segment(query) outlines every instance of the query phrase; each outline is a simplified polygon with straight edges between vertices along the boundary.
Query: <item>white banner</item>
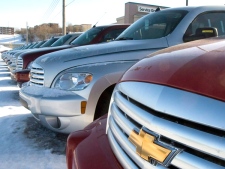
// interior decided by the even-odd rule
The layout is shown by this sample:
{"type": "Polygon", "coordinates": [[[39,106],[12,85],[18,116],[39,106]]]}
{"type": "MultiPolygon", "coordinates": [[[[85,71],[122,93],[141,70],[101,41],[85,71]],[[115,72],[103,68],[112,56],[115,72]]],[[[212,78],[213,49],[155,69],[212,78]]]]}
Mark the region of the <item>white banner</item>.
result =
{"type": "Polygon", "coordinates": [[[155,12],[156,8],[152,8],[143,6],[138,6],[138,12],[142,12],[146,13],[155,12]]]}

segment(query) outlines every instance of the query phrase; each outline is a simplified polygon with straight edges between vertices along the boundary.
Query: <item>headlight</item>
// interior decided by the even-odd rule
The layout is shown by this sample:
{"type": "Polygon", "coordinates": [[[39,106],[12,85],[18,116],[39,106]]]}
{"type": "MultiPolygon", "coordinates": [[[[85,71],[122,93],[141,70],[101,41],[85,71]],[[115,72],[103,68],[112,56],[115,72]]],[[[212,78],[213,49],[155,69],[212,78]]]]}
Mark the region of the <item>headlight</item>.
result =
{"type": "Polygon", "coordinates": [[[86,73],[66,73],[58,77],[54,86],[56,88],[64,90],[75,90],[73,91],[79,90],[83,90],[85,88],[89,85],[93,78],[92,74],[86,73]]]}
{"type": "Polygon", "coordinates": [[[29,63],[27,67],[27,69],[30,69],[31,71],[33,61],[29,63]]]}

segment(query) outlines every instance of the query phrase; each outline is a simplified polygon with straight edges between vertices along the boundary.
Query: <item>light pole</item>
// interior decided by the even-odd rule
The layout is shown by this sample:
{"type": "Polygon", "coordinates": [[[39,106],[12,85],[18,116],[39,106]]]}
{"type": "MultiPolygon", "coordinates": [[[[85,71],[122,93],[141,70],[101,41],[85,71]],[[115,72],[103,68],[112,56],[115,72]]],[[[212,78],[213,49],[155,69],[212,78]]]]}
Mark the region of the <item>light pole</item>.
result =
{"type": "Polygon", "coordinates": [[[188,0],[186,0],[186,6],[188,6],[188,0]]]}
{"type": "Polygon", "coordinates": [[[26,44],[28,44],[28,23],[26,23],[26,44]]]}
{"type": "Polygon", "coordinates": [[[62,34],[65,35],[66,33],[65,20],[65,0],[63,0],[62,7],[62,34]]]}

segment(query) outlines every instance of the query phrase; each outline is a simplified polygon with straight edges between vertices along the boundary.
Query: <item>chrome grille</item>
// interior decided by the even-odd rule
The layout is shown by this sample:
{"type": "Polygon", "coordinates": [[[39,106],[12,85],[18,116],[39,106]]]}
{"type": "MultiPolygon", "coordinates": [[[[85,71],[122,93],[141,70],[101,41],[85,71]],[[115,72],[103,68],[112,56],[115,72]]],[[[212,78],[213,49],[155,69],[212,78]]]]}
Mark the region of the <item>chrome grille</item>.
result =
{"type": "Polygon", "coordinates": [[[32,85],[43,86],[44,84],[44,69],[43,71],[42,67],[35,63],[33,63],[32,66],[30,73],[30,84],[32,85]]]}
{"type": "Polygon", "coordinates": [[[13,55],[11,54],[7,57],[6,61],[7,59],[7,64],[10,65],[8,64],[13,62],[11,60],[13,55]]]}
{"type": "Polygon", "coordinates": [[[13,65],[16,65],[16,62],[17,58],[15,56],[11,58],[11,61],[13,65]]]}
{"type": "Polygon", "coordinates": [[[16,70],[22,70],[23,68],[23,59],[20,57],[18,57],[16,63],[16,70]]]}
{"type": "Polygon", "coordinates": [[[223,111],[225,108],[225,104],[222,102],[202,96],[167,87],[145,83],[131,82],[124,82],[117,85],[112,97],[112,101],[110,107],[107,133],[112,149],[124,168],[210,168],[225,168],[225,132],[222,120],[216,121],[205,117],[215,116],[215,112],[219,119],[225,119],[225,114],[223,111]],[[136,154],[136,147],[127,139],[133,130],[139,131],[144,128],[154,133],[159,136],[158,141],[166,145],[172,146],[178,150],[174,156],[166,165],[155,161],[154,160],[146,161],[136,154]],[[180,98],[185,95],[189,95],[190,100],[194,98],[198,100],[198,104],[187,112],[190,114],[186,114],[188,102],[182,104],[180,98]],[[205,113],[200,105],[206,103],[210,103],[206,113],[205,113]],[[168,98],[174,102],[174,105],[168,104],[168,98]],[[202,118],[197,117],[201,112],[202,118]],[[167,97],[163,97],[166,92],[167,97]]]}

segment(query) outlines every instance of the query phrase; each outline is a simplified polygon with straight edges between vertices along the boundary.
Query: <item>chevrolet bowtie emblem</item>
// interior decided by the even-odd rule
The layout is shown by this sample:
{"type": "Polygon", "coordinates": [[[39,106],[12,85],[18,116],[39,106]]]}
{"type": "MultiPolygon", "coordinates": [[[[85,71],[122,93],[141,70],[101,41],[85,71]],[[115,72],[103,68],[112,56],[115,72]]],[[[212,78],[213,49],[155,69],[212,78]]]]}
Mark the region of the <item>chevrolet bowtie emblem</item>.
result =
{"type": "Polygon", "coordinates": [[[162,163],[163,163],[166,158],[168,157],[171,152],[172,151],[162,146],[155,143],[155,137],[147,133],[141,129],[139,133],[139,134],[135,131],[133,130],[130,135],[129,138],[130,142],[136,146],[136,152],[139,156],[148,161],[149,161],[150,158],[152,158],[162,163]]]}

